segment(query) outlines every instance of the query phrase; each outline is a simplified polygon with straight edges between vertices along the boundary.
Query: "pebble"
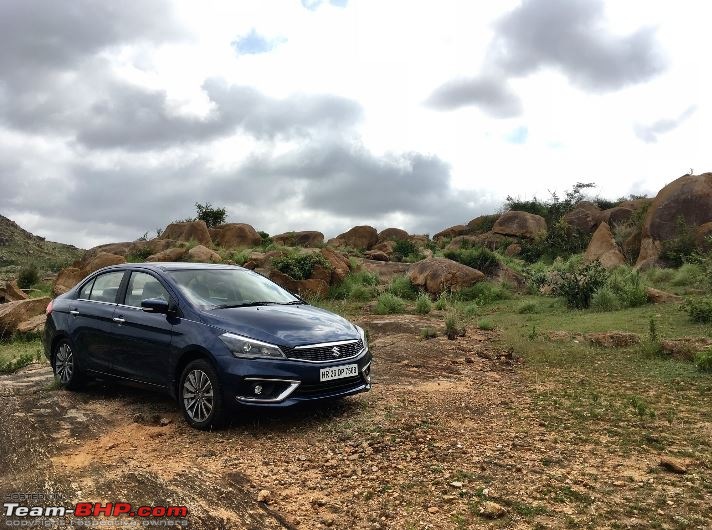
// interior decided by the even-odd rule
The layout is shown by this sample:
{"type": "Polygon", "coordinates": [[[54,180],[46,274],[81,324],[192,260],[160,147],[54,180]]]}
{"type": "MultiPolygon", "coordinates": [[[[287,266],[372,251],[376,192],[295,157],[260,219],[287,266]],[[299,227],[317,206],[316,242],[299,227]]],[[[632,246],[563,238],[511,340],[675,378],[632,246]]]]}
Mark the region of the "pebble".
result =
{"type": "Polygon", "coordinates": [[[681,474],[687,473],[687,467],[685,463],[681,460],[674,458],[665,456],[661,458],[659,465],[663,468],[674,473],[681,474]]]}
{"type": "Polygon", "coordinates": [[[459,481],[454,481],[450,483],[451,486],[455,488],[461,488],[463,487],[463,483],[459,481]]]}
{"type": "Polygon", "coordinates": [[[494,502],[490,501],[486,501],[479,507],[479,513],[484,517],[493,519],[501,517],[506,514],[506,509],[500,505],[494,502]]]}
{"type": "Polygon", "coordinates": [[[432,507],[428,507],[427,511],[431,514],[436,514],[439,512],[439,508],[438,508],[434,506],[430,506],[432,507]]]}
{"type": "Polygon", "coordinates": [[[259,491],[257,498],[257,502],[269,503],[269,501],[271,496],[271,492],[268,490],[264,489],[259,491]]]}

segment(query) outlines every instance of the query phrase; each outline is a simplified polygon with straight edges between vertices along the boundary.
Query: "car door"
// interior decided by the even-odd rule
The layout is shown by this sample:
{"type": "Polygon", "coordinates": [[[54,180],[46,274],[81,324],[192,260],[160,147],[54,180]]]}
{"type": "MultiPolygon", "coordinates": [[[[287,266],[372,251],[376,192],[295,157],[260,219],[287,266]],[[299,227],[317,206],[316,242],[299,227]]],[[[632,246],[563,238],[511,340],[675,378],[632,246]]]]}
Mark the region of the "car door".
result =
{"type": "Polygon", "coordinates": [[[116,326],[115,333],[118,339],[112,369],[116,375],[129,379],[162,386],[167,385],[169,378],[169,361],[173,328],[170,317],[164,314],[155,314],[141,310],[141,300],[155,298],[171,301],[169,292],[156,276],[147,272],[139,271],[132,271],[128,280],[124,298],[117,308],[115,316],[116,326]]]}
{"type": "Polygon", "coordinates": [[[115,342],[115,324],[113,320],[117,299],[126,271],[113,271],[98,275],[81,287],[78,298],[70,303],[70,335],[79,352],[80,359],[86,369],[104,373],[110,373],[115,342]]]}

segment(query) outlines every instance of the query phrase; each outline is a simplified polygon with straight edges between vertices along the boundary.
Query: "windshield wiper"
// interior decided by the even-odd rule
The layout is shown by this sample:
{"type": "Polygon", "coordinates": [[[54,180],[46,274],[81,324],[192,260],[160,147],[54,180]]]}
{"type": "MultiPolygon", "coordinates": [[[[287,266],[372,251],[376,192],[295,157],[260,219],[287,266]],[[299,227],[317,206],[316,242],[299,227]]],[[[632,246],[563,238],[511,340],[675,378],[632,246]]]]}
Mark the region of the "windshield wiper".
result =
{"type": "Polygon", "coordinates": [[[253,302],[248,302],[236,304],[228,304],[218,305],[213,308],[216,309],[224,309],[228,308],[247,307],[258,306],[278,304],[276,302],[268,301],[255,301],[253,302]]]}

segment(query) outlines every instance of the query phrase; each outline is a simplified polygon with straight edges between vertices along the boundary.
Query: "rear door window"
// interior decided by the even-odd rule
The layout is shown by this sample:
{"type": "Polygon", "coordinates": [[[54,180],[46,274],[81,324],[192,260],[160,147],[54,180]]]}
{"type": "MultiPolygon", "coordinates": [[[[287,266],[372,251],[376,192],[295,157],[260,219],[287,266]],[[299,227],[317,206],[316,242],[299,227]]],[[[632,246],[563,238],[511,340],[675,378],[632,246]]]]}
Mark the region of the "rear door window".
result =
{"type": "Polygon", "coordinates": [[[86,283],[80,290],[78,295],[78,299],[80,299],[89,300],[90,298],[92,288],[94,283],[94,279],[92,279],[92,280],[86,283]]]}
{"type": "Polygon", "coordinates": [[[115,303],[124,274],[124,271],[117,271],[103,274],[99,276],[94,280],[90,295],[87,299],[94,301],[106,302],[111,303],[115,303]]]}

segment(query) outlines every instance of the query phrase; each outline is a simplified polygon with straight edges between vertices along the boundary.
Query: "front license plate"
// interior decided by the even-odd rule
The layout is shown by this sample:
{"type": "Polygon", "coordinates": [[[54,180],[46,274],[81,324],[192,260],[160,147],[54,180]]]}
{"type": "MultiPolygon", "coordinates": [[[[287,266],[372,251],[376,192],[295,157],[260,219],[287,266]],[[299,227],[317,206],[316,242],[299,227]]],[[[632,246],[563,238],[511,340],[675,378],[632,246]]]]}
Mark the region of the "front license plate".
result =
{"type": "Polygon", "coordinates": [[[356,376],[358,375],[358,364],[349,364],[351,365],[346,365],[320,369],[320,382],[356,376]]]}

